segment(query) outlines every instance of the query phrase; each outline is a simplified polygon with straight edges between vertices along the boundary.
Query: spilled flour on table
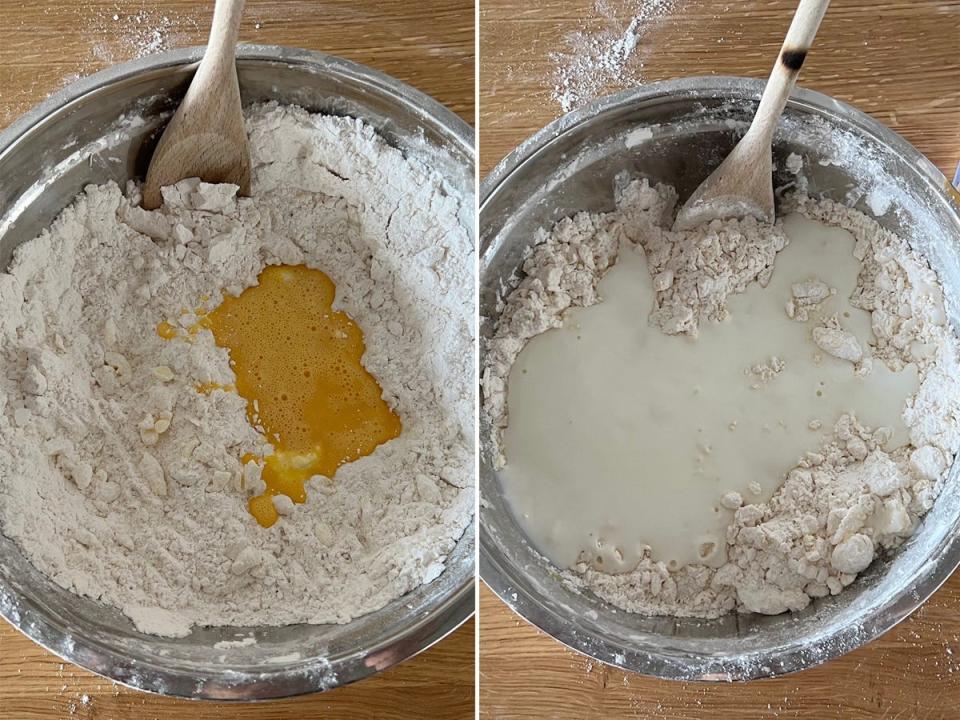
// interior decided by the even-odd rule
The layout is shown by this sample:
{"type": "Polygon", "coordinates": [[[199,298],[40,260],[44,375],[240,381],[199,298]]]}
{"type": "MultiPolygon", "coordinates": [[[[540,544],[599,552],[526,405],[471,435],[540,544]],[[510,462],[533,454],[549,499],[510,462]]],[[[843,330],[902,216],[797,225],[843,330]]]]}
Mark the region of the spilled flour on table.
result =
{"type": "Polygon", "coordinates": [[[168,14],[153,10],[141,8],[134,12],[118,9],[114,12],[105,11],[94,14],[87,21],[88,36],[96,39],[92,49],[95,58],[110,63],[156,54],[186,43],[190,35],[199,31],[201,16],[168,14]]]}
{"type": "MultiPolygon", "coordinates": [[[[590,559],[600,551],[590,546],[568,572],[571,580],[621,608],[640,613],[712,618],[734,610],[773,614],[805,608],[813,598],[841,592],[880,552],[901,546],[933,504],[960,444],[960,344],[947,325],[940,286],[932,269],[905,242],[850,207],[799,196],[786,208],[826,225],[840,227],[852,234],[859,274],[849,303],[869,314],[874,340],[868,348],[858,345],[835,318],[826,318],[812,330],[812,340],[821,352],[848,364],[850,373],[867,374],[880,362],[895,371],[915,365],[920,386],[904,403],[902,418],[909,442],[892,449],[890,427],[865,427],[852,412],[843,413],[818,447],[813,447],[795,467],[784,466],[785,478],[769,500],[758,491],[721,493],[714,501],[731,513],[721,565],[690,563],[673,570],[651,556],[649,547],[621,573],[604,572],[590,559]]],[[[765,286],[781,249],[788,245],[781,226],[764,227],[751,220],[716,222],[681,234],[670,231],[677,195],[669,186],[650,187],[645,180],[631,182],[619,189],[613,213],[581,213],[558,222],[549,232],[541,231],[523,264],[523,278],[505,298],[496,330],[488,345],[483,376],[484,410],[493,428],[495,449],[508,425],[507,383],[512,366],[529,339],[563,325],[565,310],[600,303],[596,285],[624,251],[637,248],[644,253],[656,295],[649,322],[658,332],[695,336],[703,325],[727,318],[729,300],[755,281],[765,286]]],[[[812,279],[794,284],[792,298],[783,309],[785,322],[798,321],[829,296],[830,288],[812,279]]],[[[758,387],[784,369],[781,361],[754,368],[758,387]]],[[[510,466],[509,448],[494,461],[510,466]]]]}
{"type": "Polygon", "coordinates": [[[110,65],[205,41],[209,11],[164,12],[142,7],[132,10],[117,4],[112,6],[81,0],[80,2],[63,4],[54,11],[47,8],[39,19],[40,26],[30,27],[31,19],[37,18],[20,12],[10,12],[3,19],[22,33],[44,33],[59,37],[59,26],[65,23],[79,31],[73,41],[79,43],[78,50],[61,59],[56,74],[31,73],[12,86],[0,86],[0,128],[13,121],[41,99],[82,78],[110,65]]]}
{"type": "Polygon", "coordinates": [[[683,0],[632,0],[626,6],[627,20],[619,19],[620,13],[606,0],[597,0],[595,7],[596,16],[590,24],[584,23],[581,30],[569,34],[563,39],[564,47],[551,53],[550,57],[554,67],[551,97],[565,113],[596,98],[610,88],[624,88],[633,86],[642,81],[643,56],[639,52],[648,33],[657,27],[664,18],[676,9],[683,0]]]}
{"type": "Polygon", "coordinates": [[[187,180],[164,190],[165,207],[154,212],[143,211],[136,187],[89,186],[40,237],[18,247],[8,272],[0,275],[0,325],[4,370],[0,383],[0,527],[41,571],[65,588],[120,608],[144,632],[182,636],[194,625],[274,625],[300,622],[341,623],[375,610],[443,572],[445,560],[470,520],[473,506],[473,246],[464,224],[472,202],[455,194],[437,173],[386,144],[370,126],[350,117],[328,117],[270,103],[247,111],[254,170],[252,198],[236,198],[236,187],[187,180]],[[164,340],[155,329],[162,320],[191,326],[197,305],[210,309],[255,283],[261,270],[268,264],[304,264],[326,272],[337,286],[335,309],[344,310],[363,330],[367,347],[362,362],[382,386],[384,399],[403,420],[403,433],[367,456],[339,468],[333,480],[315,476],[308,485],[308,500],[267,530],[257,525],[245,505],[258,480],[241,470],[241,456],[270,452],[263,439],[247,422],[245,399],[230,391],[197,392],[200,385],[230,386],[235,381],[227,353],[205,329],[188,339],[164,340]]]}

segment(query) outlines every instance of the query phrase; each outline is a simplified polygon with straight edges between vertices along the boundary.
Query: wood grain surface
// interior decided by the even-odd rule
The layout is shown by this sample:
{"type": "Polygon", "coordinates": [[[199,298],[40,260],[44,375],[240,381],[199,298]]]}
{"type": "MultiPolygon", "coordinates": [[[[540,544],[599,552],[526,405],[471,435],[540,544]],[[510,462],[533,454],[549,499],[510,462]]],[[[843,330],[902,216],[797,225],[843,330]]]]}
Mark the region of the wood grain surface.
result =
{"type": "MultiPolygon", "coordinates": [[[[370,65],[408,83],[439,100],[470,123],[474,123],[475,39],[475,10],[471,0],[425,0],[413,3],[401,0],[247,0],[240,42],[284,45],[322,51],[370,65]]],[[[44,97],[72,80],[119,62],[176,47],[205,44],[212,12],[213,0],[70,0],[0,0],[0,128],[6,125],[44,97]]]]}
{"type": "MultiPolygon", "coordinates": [[[[640,39],[617,81],[606,84],[604,92],[614,92],[644,81],[699,75],[736,75],[766,78],[791,20],[796,0],[496,0],[482,0],[480,15],[480,161],[481,177],[521,141],[563,113],[551,96],[559,74],[571,65],[573,48],[583,48],[582,37],[622,36],[637,9],[651,6],[672,7],[658,22],[639,23],[640,39]]],[[[952,177],[960,157],[960,4],[957,0],[833,0],[797,83],[849,102],[902,134],[952,177]]]]}
{"type": "MultiPolygon", "coordinates": [[[[250,705],[198,703],[154,696],[124,688],[60,661],[0,620],[0,720],[67,718],[134,720],[160,718],[267,718],[382,719],[418,718],[461,719],[474,717],[474,625],[473,620],[426,653],[372,678],[326,693],[293,700],[250,705]]],[[[461,0],[423,0],[414,4],[398,0],[341,0],[313,2],[294,0],[248,0],[240,41],[294,46],[328,52],[373,66],[411,84],[438,99],[472,124],[474,120],[474,11],[472,3],[461,0]]],[[[193,0],[78,0],[0,0],[0,128],[73,79],[125,60],[169,48],[205,43],[212,3],[193,0]]]]}
{"type": "Polygon", "coordinates": [[[226,703],[186,700],[157,696],[126,688],[67,663],[30,641],[5,622],[0,621],[0,720],[50,720],[54,718],[74,718],[78,720],[160,720],[189,718],[193,720],[282,720],[288,718],[334,720],[410,720],[424,718],[443,720],[466,720],[475,716],[474,619],[423,654],[365,680],[327,692],[286,700],[257,703],[226,703]]]}
{"type": "MultiPolygon", "coordinates": [[[[480,619],[481,651],[479,674],[482,718],[631,718],[683,720],[768,718],[818,720],[823,718],[925,720],[960,718],[960,576],[956,576],[912,617],[867,647],[815,669],[780,679],[722,686],[654,680],[591,662],[523,622],[484,587],[481,593],[480,619]]],[[[527,136],[563,113],[551,93],[558,78],[571,63],[571,47],[584,47],[584,37],[620,37],[635,14],[654,5],[671,8],[659,22],[638,22],[639,44],[618,78],[606,84],[603,92],[614,92],[636,83],[680,76],[718,74],[766,77],[790,20],[796,0],[689,1],[591,0],[483,0],[480,15],[480,168],[483,175],[527,136]]],[[[951,177],[960,157],[960,2],[924,0],[899,1],[833,0],[798,83],[850,102],[901,133],[951,177]]]]}
{"type": "Polygon", "coordinates": [[[658,680],[630,673],[594,661],[567,648],[517,617],[481,582],[480,619],[480,717],[498,720],[613,720],[621,717],[648,720],[833,720],[954,720],[960,716],[960,622],[956,616],[960,603],[960,574],[956,576],[906,621],[867,646],[821,666],[786,677],[735,684],[684,683],[658,680]]]}

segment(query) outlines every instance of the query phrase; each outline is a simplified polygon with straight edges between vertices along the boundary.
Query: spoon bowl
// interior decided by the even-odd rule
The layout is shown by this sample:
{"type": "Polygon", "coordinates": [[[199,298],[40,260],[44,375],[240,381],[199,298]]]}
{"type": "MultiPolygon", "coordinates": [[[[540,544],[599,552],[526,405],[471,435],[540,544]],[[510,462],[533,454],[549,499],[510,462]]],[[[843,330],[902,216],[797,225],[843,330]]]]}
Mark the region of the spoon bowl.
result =
{"type": "Polygon", "coordinates": [[[231,183],[239,186],[239,195],[249,195],[251,167],[250,151],[243,116],[235,53],[244,0],[216,0],[208,46],[183,100],[161,137],[149,166],[142,194],[142,206],[149,211],[162,205],[161,188],[195,176],[209,183],[231,183]]]}
{"type": "Polygon", "coordinates": [[[830,0],[800,0],[786,37],[763,92],[755,115],[747,132],[721,164],[694,192],[680,210],[674,224],[674,230],[686,230],[714,219],[751,216],[770,225],[775,219],[771,156],[771,144],[776,127],[830,0]]]}

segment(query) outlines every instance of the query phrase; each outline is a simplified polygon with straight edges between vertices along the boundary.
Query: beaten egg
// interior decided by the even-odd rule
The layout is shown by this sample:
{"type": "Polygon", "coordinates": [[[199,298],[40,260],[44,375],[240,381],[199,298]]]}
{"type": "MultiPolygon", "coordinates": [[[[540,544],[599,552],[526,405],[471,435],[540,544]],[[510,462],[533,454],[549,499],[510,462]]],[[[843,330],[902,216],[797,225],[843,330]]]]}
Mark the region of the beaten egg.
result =
{"type": "MultiPolygon", "coordinates": [[[[236,378],[235,391],[247,400],[248,420],[274,448],[274,453],[262,459],[265,491],[249,500],[249,510],[261,526],[270,527],[278,518],[272,497],[282,493],[296,503],[306,502],[306,481],[316,474],[331,478],[340,466],[372,453],[377,446],[401,434],[401,421],[382,398],[382,388],[361,362],[365,347],[362,331],[345,312],[334,310],[335,284],[322,271],[300,266],[268,266],[259,276],[258,283],[237,296],[227,296],[215,310],[199,317],[198,326],[212,331],[216,344],[227,349],[236,378]]],[[[157,330],[165,338],[174,327],[164,321],[157,330]]],[[[197,389],[207,393],[218,387],[208,382],[197,389]]],[[[260,461],[256,456],[244,456],[243,462],[260,461]]]]}

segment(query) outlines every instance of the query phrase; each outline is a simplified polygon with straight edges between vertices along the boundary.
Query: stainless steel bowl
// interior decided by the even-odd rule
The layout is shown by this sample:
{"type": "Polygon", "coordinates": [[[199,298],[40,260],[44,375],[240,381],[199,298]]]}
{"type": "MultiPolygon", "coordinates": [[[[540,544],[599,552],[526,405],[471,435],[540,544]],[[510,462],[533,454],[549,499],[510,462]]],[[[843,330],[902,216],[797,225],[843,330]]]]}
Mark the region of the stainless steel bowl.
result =
{"type": "MultiPolygon", "coordinates": [[[[576,591],[531,546],[510,512],[490,461],[490,426],[481,424],[481,577],[513,610],[569,647],[609,664],[662,678],[692,680],[741,680],[783,674],[810,667],[862,645],[893,626],[921,604],[960,564],[960,489],[955,466],[938,501],[910,541],[896,555],[878,560],[840,595],[816,601],[803,612],[772,617],[734,614],[712,621],[643,616],[618,610],[590,593],[576,591]]],[[[656,83],[602,99],[554,122],[513,151],[482,184],[480,211],[481,259],[481,337],[489,337],[496,324],[498,292],[514,284],[522,256],[534,238],[534,231],[579,210],[612,210],[614,177],[623,172],[673,184],[684,200],[730,150],[754,113],[763,82],[736,78],[692,78],[656,83]]],[[[960,204],[941,173],[903,138],[851,107],[818,93],[798,89],[790,100],[775,141],[774,155],[781,169],[788,152],[803,155],[809,194],[850,202],[869,214],[886,210],[878,221],[926,253],[946,286],[955,327],[959,316],[953,302],[960,284],[960,204]]],[[[797,179],[780,169],[776,184],[786,187],[797,179]]]]}
{"type": "MultiPolygon", "coordinates": [[[[473,613],[475,527],[472,523],[457,545],[442,576],[378,610],[344,625],[302,625],[275,627],[198,629],[183,639],[166,639],[139,633],[120,612],[65,591],[36,570],[10,540],[0,535],[0,614],[27,636],[68,661],[135,688],[178,696],[246,700],[282,697],[327,689],[363,678],[422,651],[462,624],[473,613]],[[257,644],[217,650],[215,642],[254,636],[257,644]]],[[[0,134],[0,265],[6,267],[15,246],[38,235],[86,184],[115,180],[122,186],[130,177],[144,175],[156,129],[167,119],[186,88],[202,49],[179,50],[114,67],[78,82],[50,97],[0,134]]],[[[328,113],[357,116],[374,125],[387,141],[432,165],[471,203],[474,185],[473,130],[430,97],[373,69],[323,54],[272,46],[242,46],[237,54],[240,82],[245,103],[274,100],[328,113]]],[[[472,232],[472,218],[463,219],[472,232]]]]}

